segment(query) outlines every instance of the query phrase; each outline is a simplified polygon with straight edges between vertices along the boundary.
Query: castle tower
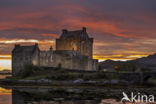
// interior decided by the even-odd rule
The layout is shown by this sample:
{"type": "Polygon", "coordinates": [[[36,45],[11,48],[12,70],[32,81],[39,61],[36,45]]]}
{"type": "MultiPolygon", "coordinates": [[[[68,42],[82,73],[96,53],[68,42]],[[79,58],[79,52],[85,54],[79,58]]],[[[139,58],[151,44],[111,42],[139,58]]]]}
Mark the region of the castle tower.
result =
{"type": "Polygon", "coordinates": [[[56,39],[56,50],[72,50],[76,51],[80,54],[85,56],[89,56],[87,57],[92,58],[93,50],[93,38],[91,38],[89,37],[85,27],[83,27],[82,30],[71,31],[65,30],[67,29],[62,30],[62,34],[59,39],[56,39]]]}
{"type": "Polygon", "coordinates": [[[41,64],[39,62],[39,58],[40,50],[37,43],[35,45],[27,46],[22,46],[18,44],[17,43],[12,51],[12,70],[13,76],[19,75],[18,74],[24,67],[24,65],[28,65],[30,64],[37,65],[41,64]]]}

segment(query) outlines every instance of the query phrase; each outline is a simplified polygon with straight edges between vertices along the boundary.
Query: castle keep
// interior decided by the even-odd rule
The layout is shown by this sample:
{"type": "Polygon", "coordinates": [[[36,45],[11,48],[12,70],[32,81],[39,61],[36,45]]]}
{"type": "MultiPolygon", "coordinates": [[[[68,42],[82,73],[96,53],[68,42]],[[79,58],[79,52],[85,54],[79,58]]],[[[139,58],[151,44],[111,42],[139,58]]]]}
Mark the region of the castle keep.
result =
{"type": "Polygon", "coordinates": [[[48,51],[41,51],[39,48],[38,44],[33,45],[31,46],[27,46],[15,45],[15,46],[12,52],[12,71],[14,76],[18,74],[23,68],[25,64],[31,64],[43,67],[57,67],[61,66],[61,67],[66,69],[81,70],[86,70],[88,71],[97,70],[98,66],[98,60],[92,59],[93,51],[93,38],[90,38],[87,33],[86,30],[85,26],[82,30],[73,31],[63,30],[62,29],[62,34],[59,39],[56,39],[56,50],[54,51],[51,46],[48,51]]]}
{"type": "Polygon", "coordinates": [[[73,50],[77,52],[77,53],[81,55],[88,56],[90,58],[92,58],[93,42],[93,38],[89,38],[89,37],[86,31],[86,30],[85,26],[82,30],[74,31],[63,30],[62,33],[61,37],[58,39],[56,39],[56,50],[73,50]]]}

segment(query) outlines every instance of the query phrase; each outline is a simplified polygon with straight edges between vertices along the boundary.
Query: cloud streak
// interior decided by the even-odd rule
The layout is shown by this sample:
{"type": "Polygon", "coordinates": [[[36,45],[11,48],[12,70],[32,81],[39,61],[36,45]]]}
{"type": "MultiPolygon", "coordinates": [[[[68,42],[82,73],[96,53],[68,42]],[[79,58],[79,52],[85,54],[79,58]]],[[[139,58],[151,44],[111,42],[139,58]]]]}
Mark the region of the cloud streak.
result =
{"type": "Polygon", "coordinates": [[[95,38],[94,51],[95,58],[104,59],[110,58],[115,59],[131,59],[143,56],[154,53],[156,50],[155,46],[156,42],[155,40],[156,38],[156,2],[155,0],[116,0],[118,1],[110,0],[78,0],[80,1],[72,0],[16,0],[12,1],[8,0],[0,0],[0,15],[1,13],[0,22],[0,54],[10,54],[13,47],[14,43],[28,44],[34,44],[35,42],[39,42],[42,49],[48,49],[50,45],[54,46],[55,44],[54,40],[59,37],[61,33],[61,29],[65,28],[71,30],[79,29],[84,26],[87,27],[88,31],[91,36],[95,38]],[[116,55],[119,57],[114,57],[116,55]]]}

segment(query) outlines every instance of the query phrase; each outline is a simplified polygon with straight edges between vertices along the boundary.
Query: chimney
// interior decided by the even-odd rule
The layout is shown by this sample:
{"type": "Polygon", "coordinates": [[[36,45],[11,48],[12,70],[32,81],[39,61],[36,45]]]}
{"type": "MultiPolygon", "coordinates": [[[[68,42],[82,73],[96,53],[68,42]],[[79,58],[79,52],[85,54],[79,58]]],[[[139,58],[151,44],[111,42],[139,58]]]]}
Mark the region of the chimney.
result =
{"type": "Polygon", "coordinates": [[[35,43],[36,46],[38,46],[38,43],[35,43]]]}
{"type": "Polygon", "coordinates": [[[67,29],[63,29],[62,32],[63,34],[67,34],[68,32],[68,30],[67,29]]]}
{"type": "Polygon", "coordinates": [[[84,32],[86,32],[86,27],[83,27],[82,30],[84,32]]]}
{"type": "Polygon", "coordinates": [[[51,45],[49,50],[52,52],[53,51],[53,47],[51,45]]]}
{"type": "Polygon", "coordinates": [[[20,44],[15,44],[15,48],[21,47],[20,46],[20,44]]]}

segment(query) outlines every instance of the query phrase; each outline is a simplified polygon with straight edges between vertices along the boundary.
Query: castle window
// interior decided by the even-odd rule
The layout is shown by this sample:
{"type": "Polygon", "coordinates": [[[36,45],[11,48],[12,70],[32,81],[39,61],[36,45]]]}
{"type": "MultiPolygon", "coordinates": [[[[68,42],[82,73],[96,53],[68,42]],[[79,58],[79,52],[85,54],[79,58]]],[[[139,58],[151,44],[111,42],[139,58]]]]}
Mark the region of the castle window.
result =
{"type": "Polygon", "coordinates": [[[77,51],[77,44],[75,43],[73,43],[73,50],[76,51],[77,51]]]}
{"type": "Polygon", "coordinates": [[[53,59],[52,54],[50,57],[50,60],[52,63],[53,59]]]}
{"type": "Polygon", "coordinates": [[[48,59],[46,59],[46,63],[48,63],[48,59]]]}

